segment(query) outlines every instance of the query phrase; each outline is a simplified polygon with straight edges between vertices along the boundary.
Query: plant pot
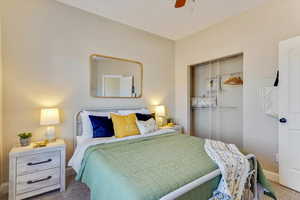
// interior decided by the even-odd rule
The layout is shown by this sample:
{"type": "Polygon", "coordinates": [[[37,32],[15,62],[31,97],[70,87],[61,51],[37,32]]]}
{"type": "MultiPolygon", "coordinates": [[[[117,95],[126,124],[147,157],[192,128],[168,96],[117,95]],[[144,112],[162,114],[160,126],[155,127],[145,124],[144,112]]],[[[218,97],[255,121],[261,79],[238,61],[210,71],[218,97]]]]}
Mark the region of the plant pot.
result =
{"type": "Polygon", "coordinates": [[[31,138],[26,138],[24,139],[20,138],[20,145],[23,146],[29,146],[31,142],[31,138]]]}

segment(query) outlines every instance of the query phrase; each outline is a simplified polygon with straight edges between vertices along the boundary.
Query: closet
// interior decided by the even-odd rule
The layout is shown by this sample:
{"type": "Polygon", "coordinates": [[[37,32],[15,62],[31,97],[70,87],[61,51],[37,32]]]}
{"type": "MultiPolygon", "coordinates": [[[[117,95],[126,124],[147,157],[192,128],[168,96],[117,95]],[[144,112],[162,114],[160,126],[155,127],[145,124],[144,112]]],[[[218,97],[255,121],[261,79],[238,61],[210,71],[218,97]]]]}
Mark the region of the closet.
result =
{"type": "Polygon", "coordinates": [[[213,139],[235,144],[242,149],[243,145],[243,54],[232,56],[214,60],[207,62],[191,66],[191,113],[191,131],[193,135],[205,138],[213,139]]]}

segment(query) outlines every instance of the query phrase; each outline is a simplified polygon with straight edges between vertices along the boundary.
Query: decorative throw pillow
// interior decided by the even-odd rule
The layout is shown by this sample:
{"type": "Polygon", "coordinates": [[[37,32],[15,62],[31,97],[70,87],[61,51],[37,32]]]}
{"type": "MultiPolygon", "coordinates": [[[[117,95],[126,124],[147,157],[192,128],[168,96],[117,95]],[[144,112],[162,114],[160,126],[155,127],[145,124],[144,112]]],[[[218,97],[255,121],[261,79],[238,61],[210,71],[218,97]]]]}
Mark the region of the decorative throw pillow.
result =
{"type": "Polygon", "coordinates": [[[107,117],[109,116],[109,112],[99,112],[87,111],[83,111],[81,112],[82,128],[82,136],[80,137],[88,138],[92,138],[93,136],[93,127],[89,118],[90,114],[92,116],[96,116],[107,117]]]}
{"type": "Polygon", "coordinates": [[[118,138],[126,137],[129,136],[136,135],[140,134],[139,130],[136,124],[136,116],[135,114],[123,115],[119,115],[112,113],[111,116],[113,124],[115,135],[118,138]]]}
{"type": "Polygon", "coordinates": [[[114,135],[114,131],[113,126],[112,119],[107,118],[109,117],[95,116],[89,115],[90,120],[93,128],[93,138],[106,137],[111,137],[114,135]]]}
{"type": "Polygon", "coordinates": [[[152,118],[155,119],[155,113],[151,114],[146,114],[136,113],[136,116],[138,120],[142,121],[146,121],[152,118]]]}
{"type": "Polygon", "coordinates": [[[148,119],[150,120],[145,121],[141,121],[137,120],[136,122],[140,132],[142,135],[156,131],[158,128],[158,127],[155,120],[152,118],[148,119]]]}

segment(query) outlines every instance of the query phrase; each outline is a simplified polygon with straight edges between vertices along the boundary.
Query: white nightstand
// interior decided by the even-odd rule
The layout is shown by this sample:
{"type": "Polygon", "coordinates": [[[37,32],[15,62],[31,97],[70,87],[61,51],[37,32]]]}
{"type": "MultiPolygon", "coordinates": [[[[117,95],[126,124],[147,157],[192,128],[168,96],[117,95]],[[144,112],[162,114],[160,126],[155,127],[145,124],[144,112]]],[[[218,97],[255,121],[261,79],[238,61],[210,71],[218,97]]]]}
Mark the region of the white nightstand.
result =
{"type": "Polygon", "coordinates": [[[50,143],[45,147],[37,148],[33,148],[32,144],[26,147],[16,147],[11,150],[9,154],[9,200],[17,200],[27,198],[53,190],[58,189],[61,191],[65,191],[65,148],[66,146],[64,140],[58,139],[54,142],[50,143]]]}
{"type": "Polygon", "coordinates": [[[183,126],[179,125],[175,125],[173,126],[169,127],[171,126],[165,126],[159,128],[163,129],[172,129],[179,133],[183,133],[183,126]]]}

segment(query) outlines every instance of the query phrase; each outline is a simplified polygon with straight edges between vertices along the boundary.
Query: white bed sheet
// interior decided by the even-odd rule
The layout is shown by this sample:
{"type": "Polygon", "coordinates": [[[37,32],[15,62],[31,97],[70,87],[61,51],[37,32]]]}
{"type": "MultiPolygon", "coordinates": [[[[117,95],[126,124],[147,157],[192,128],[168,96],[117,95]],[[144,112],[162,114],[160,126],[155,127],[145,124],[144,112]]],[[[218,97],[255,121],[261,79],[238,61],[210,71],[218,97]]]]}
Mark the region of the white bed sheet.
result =
{"type": "Polygon", "coordinates": [[[68,166],[70,166],[78,173],[81,167],[81,165],[85,152],[89,147],[100,144],[112,143],[115,142],[129,140],[133,139],[142,138],[170,133],[175,132],[173,129],[159,129],[159,130],[143,135],[138,135],[130,136],[122,138],[108,137],[110,138],[89,138],[84,141],[79,145],[77,147],[73,155],[68,164],[68,166]]]}

